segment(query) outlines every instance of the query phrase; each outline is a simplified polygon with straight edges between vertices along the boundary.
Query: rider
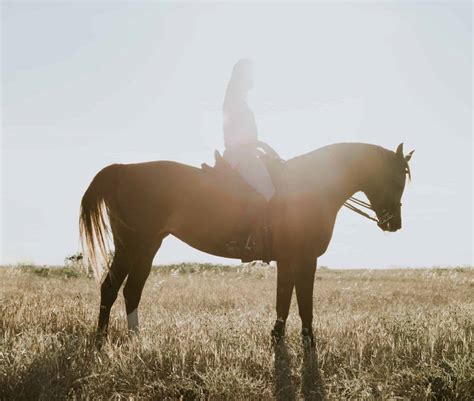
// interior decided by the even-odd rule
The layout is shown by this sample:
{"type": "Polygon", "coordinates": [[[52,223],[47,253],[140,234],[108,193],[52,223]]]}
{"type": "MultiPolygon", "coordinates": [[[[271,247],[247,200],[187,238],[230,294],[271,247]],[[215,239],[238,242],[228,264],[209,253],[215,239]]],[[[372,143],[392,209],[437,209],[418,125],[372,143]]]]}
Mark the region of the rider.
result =
{"type": "MultiPolygon", "coordinates": [[[[263,149],[265,153],[275,158],[280,159],[274,150],[264,142],[258,140],[257,128],[254,115],[247,102],[247,93],[253,86],[253,66],[251,61],[247,59],[241,59],[234,65],[231,78],[228,84],[223,105],[223,114],[224,120],[223,124],[225,148],[224,159],[242,176],[245,181],[264,197],[267,202],[275,195],[275,189],[270,175],[265,164],[258,156],[262,154],[259,148],[263,149]]],[[[263,260],[267,262],[271,261],[271,232],[269,212],[266,207],[256,211],[261,214],[263,223],[262,227],[263,243],[263,260]]],[[[247,245],[255,238],[256,233],[254,230],[247,238],[247,245]]],[[[246,251],[252,252],[251,246],[245,245],[246,251]]],[[[246,260],[244,256],[243,261],[250,261],[252,257],[246,260]]],[[[247,211],[253,215],[252,211],[247,211]]]]}
{"type": "Polygon", "coordinates": [[[266,144],[258,140],[257,128],[254,115],[247,102],[247,93],[253,86],[253,65],[249,59],[241,59],[234,65],[231,78],[228,84],[223,105],[223,114],[224,120],[223,124],[225,148],[224,158],[243,178],[249,184],[258,192],[262,194],[268,202],[276,192],[270,176],[264,163],[259,157],[259,147],[263,149],[266,153],[278,158],[277,154],[266,144]]]}

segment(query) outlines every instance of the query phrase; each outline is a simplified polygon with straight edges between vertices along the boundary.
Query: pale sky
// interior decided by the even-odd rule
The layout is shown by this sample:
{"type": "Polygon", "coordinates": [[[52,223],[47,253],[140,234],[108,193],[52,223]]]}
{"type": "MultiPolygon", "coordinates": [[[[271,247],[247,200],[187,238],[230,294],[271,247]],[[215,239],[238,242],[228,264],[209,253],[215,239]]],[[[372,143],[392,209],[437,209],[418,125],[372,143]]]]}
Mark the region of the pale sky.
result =
{"type": "MultiPolygon", "coordinates": [[[[386,235],[371,222],[344,209],[340,212],[328,252],[320,258],[319,264],[334,267],[447,266],[473,264],[473,240],[472,34],[472,3],[389,3],[241,4],[189,4],[95,1],[39,2],[1,1],[1,90],[2,100],[1,167],[1,234],[0,263],[35,262],[39,264],[61,264],[66,256],[79,251],[78,218],[80,199],[95,173],[108,164],[168,159],[199,166],[201,162],[212,163],[214,149],[223,149],[221,104],[233,64],[243,56],[253,59],[256,71],[255,87],[249,100],[256,116],[260,138],[273,146],[286,159],[330,143],[351,141],[375,143],[394,150],[401,141],[407,150],[416,149],[411,165],[413,180],[406,188],[403,203],[403,230],[386,235]]],[[[190,261],[232,263],[237,261],[209,256],[168,236],[155,259],[156,264],[190,261]]]]}

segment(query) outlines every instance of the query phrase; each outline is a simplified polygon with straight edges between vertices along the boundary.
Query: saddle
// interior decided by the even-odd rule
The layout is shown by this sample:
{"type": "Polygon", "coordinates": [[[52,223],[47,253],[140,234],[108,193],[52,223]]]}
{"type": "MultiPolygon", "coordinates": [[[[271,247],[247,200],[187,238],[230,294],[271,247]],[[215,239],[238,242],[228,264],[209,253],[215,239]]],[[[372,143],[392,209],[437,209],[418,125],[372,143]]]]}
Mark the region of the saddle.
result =
{"type": "MultiPolygon", "coordinates": [[[[220,153],[217,149],[214,153],[215,161],[215,166],[210,166],[204,162],[201,165],[202,170],[207,173],[223,177],[230,181],[234,185],[241,187],[247,188],[250,192],[257,193],[240,175],[237,171],[233,169],[220,153]]],[[[283,177],[284,176],[283,171],[285,161],[282,159],[277,159],[268,155],[263,152],[258,156],[264,163],[269,173],[277,193],[282,189],[283,177]]]]}
{"type": "Polygon", "coordinates": [[[207,163],[202,163],[201,166],[203,172],[225,179],[226,184],[233,187],[243,191],[256,192],[240,175],[237,171],[234,170],[231,166],[223,157],[217,150],[214,153],[215,161],[215,165],[210,167],[207,163]]]}
{"type": "MultiPolygon", "coordinates": [[[[214,176],[222,181],[232,191],[237,191],[241,194],[247,194],[247,199],[246,206],[239,220],[240,222],[235,229],[235,239],[226,244],[226,249],[230,256],[241,259],[243,263],[255,260],[261,260],[268,263],[272,260],[272,250],[273,240],[269,203],[234,170],[226,160],[222,157],[220,153],[216,150],[214,154],[216,164],[212,167],[205,163],[201,164],[203,172],[214,176]]],[[[260,157],[265,164],[274,184],[276,192],[276,196],[283,178],[283,171],[284,161],[269,156],[262,152],[260,157]]]]}

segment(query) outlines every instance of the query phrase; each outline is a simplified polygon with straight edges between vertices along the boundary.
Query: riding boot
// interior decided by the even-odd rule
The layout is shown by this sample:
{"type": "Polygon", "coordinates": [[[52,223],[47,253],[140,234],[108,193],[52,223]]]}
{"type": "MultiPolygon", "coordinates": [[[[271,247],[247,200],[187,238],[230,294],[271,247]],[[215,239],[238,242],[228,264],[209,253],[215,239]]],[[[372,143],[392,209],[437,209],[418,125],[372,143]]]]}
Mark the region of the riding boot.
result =
{"type": "Polygon", "coordinates": [[[263,229],[265,222],[266,205],[262,204],[261,200],[252,199],[248,202],[244,219],[247,229],[243,243],[242,250],[242,262],[245,263],[261,259],[264,254],[265,240],[265,234],[263,229]]]}
{"type": "Polygon", "coordinates": [[[236,229],[236,239],[226,245],[227,249],[232,254],[238,253],[243,263],[250,262],[256,260],[261,260],[267,263],[271,262],[272,234],[270,220],[270,214],[268,208],[268,203],[263,203],[260,201],[251,201],[247,203],[241,220],[236,229]]]}
{"type": "Polygon", "coordinates": [[[256,247],[256,222],[256,218],[259,214],[255,206],[255,202],[248,201],[244,207],[242,213],[234,230],[234,239],[225,245],[230,257],[240,258],[243,263],[251,262],[256,259],[255,251],[256,247]]]}

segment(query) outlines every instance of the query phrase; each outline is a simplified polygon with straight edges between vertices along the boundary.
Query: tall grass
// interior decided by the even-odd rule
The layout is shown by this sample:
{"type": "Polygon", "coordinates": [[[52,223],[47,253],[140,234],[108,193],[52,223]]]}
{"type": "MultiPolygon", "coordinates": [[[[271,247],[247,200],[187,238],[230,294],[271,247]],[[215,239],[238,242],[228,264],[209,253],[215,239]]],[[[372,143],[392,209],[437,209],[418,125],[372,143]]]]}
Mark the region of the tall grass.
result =
{"type": "Polygon", "coordinates": [[[1,312],[0,317],[0,399],[184,399],[238,400],[295,399],[361,399],[470,400],[474,394],[474,269],[461,269],[318,271],[315,284],[314,325],[317,346],[315,351],[305,354],[299,333],[301,324],[293,301],[285,342],[276,347],[271,346],[270,333],[275,316],[274,310],[276,269],[258,266],[242,268],[193,265],[180,265],[153,270],[146,285],[140,307],[141,332],[137,335],[127,334],[124,304],[121,296],[114,307],[107,341],[100,351],[93,346],[99,299],[98,285],[90,278],[59,269],[48,271],[25,267],[0,269],[1,312]]]}

